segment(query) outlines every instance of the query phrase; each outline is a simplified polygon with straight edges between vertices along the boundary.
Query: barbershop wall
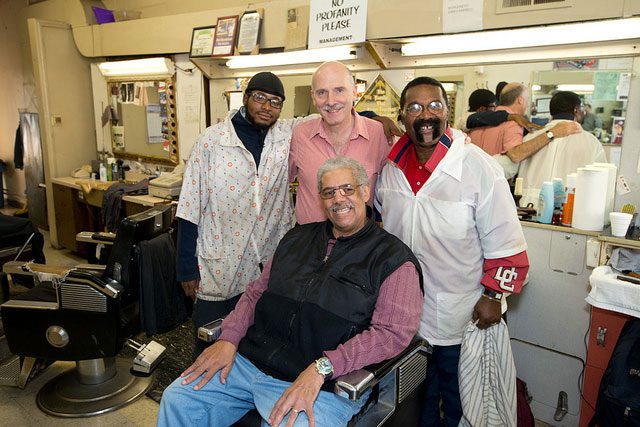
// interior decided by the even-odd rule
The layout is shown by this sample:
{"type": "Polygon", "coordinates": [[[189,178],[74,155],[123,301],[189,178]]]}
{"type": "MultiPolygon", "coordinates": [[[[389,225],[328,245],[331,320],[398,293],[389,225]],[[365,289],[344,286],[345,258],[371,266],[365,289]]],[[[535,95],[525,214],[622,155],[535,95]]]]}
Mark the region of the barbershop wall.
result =
{"type": "Polygon", "coordinates": [[[17,19],[20,10],[28,4],[27,0],[0,0],[0,46],[3,46],[2,53],[2,66],[0,66],[0,158],[7,164],[3,176],[5,195],[5,203],[9,200],[15,201],[21,204],[25,202],[25,179],[23,170],[16,170],[13,165],[15,132],[19,121],[19,109],[28,109],[35,112],[35,106],[31,95],[25,89],[25,79],[22,69],[22,57],[19,36],[19,23],[17,19]]]}

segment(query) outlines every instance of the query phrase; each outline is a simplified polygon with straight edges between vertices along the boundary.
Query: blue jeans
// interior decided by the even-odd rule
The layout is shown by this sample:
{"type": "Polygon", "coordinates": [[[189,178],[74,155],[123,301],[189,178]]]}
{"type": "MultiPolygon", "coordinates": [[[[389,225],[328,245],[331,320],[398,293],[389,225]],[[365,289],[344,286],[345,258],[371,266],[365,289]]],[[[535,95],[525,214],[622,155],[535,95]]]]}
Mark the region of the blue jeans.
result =
{"type": "MultiPolygon", "coordinates": [[[[162,427],[189,426],[230,426],[252,409],[256,408],[263,419],[262,425],[267,426],[267,420],[274,405],[291,383],[279,380],[263,373],[248,360],[238,353],[225,385],[221,384],[219,371],[201,390],[192,390],[199,380],[197,380],[188,385],[181,385],[182,378],[178,378],[164,391],[161,402],[157,425],[162,427]]],[[[356,402],[322,390],[314,403],[313,410],[316,426],[344,426],[357,413],[368,398],[368,393],[356,402]]],[[[295,426],[308,426],[308,417],[302,412],[296,417],[295,426]]],[[[283,419],[281,425],[285,425],[289,416],[283,419]]]]}
{"type": "Polygon", "coordinates": [[[458,364],[460,356],[461,345],[452,346],[433,346],[433,351],[427,369],[426,385],[422,402],[421,427],[429,427],[440,426],[440,414],[439,403],[442,398],[446,427],[457,427],[462,416],[462,411],[458,381],[458,364]]]}

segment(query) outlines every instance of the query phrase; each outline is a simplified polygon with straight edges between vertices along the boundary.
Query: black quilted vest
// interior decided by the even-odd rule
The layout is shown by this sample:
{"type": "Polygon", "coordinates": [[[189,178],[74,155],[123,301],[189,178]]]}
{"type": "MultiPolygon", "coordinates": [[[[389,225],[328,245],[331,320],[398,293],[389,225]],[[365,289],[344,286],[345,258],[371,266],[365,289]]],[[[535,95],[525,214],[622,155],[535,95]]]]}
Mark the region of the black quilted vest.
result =
{"type": "Polygon", "coordinates": [[[255,321],[239,344],[239,352],[250,360],[262,371],[281,380],[292,381],[326,350],[332,350],[369,327],[381,285],[387,277],[406,261],[412,262],[422,277],[418,261],[408,247],[394,236],[385,231],[369,220],[360,232],[345,238],[338,238],[329,256],[326,256],[328,243],[332,236],[332,224],[328,221],[297,226],[286,234],[278,245],[273,260],[268,286],[258,302],[255,311],[255,321]]]}

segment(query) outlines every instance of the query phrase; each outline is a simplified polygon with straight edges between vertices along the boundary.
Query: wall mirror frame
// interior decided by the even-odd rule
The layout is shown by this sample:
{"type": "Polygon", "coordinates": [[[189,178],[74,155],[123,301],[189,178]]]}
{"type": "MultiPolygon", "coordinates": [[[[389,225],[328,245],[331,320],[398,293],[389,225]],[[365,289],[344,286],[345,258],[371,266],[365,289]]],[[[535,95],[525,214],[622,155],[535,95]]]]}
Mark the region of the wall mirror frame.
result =
{"type": "Polygon", "coordinates": [[[111,111],[111,149],[115,157],[129,159],[158,164],[177,165],[179,161],[178,126],[176,100],[175,74],[170,77],[162,78],[130,79],[123,77],[117,80],[111,79],[107,82],[107,94],[111,111]]]}

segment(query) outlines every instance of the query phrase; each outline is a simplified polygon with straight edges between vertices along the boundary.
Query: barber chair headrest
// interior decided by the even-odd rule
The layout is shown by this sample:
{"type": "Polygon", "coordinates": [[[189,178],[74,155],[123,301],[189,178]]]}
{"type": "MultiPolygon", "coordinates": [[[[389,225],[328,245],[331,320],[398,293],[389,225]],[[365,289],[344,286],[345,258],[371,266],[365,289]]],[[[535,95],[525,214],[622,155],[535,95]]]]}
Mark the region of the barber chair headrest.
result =
{"type": "Polygon", "coordinates": [[[123,220],[118,228],[115,239],[104,273],[104,278],[113,279],[121,283],[126,289],[130,289],[129,284],[131,263],[134,248],[139,242],[151,239],[163,233],[167,232],[171,229],[172,213],[172,207],[169,205],[157,205],[147,211],[127,217],[123,220]]]}

